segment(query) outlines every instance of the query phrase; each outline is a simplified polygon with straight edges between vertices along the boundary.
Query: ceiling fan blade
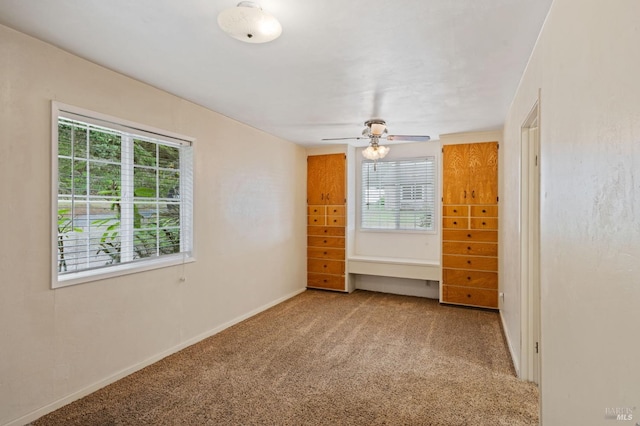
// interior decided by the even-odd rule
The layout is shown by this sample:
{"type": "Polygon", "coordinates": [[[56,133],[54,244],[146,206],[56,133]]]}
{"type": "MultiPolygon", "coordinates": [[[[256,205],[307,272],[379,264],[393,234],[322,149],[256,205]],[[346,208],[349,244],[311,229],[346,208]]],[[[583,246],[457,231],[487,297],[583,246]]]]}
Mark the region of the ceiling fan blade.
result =
{"type": "Polygon", "coordinates": [[[348,137],[344,138],[325,138],[320,140],[325,141],[330,141],[347,140],[355,140],[366,139],[370,139],[367,137],[348,137]]]}
{"type": "Polygon", "coordinates": [[[389,135],[385,138],[389,141],[404,141],[425,142],[431,140],[430,136],[407,135],[389,135]]]}

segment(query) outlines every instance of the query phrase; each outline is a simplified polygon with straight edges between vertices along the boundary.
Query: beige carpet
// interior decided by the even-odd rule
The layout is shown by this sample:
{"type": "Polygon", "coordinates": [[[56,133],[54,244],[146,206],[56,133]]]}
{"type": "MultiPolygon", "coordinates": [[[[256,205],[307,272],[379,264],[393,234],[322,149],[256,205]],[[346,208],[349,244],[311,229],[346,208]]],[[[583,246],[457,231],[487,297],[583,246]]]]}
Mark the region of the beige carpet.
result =
{"type": "Polygon", "coordinates": [[[300,295],[144,369],[38,420],[35,425],[326,425],[532,425],[538,424],[538,393],[536,387],[515,377],[503,337],[498,313],[440,305],[434,300],[361,291],[349,295],[309,290],[300,295]]]}

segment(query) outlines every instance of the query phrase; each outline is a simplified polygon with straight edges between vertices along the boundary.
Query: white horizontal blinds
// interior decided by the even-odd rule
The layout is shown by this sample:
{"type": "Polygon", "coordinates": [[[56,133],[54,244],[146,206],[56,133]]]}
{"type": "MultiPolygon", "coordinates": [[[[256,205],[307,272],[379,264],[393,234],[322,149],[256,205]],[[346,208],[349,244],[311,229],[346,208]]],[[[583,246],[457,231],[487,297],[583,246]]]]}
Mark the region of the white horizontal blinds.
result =
{"type": "Polygon", "coordinates": [[[361,228],[366,229],[415,230],[434,230],[435,196],[435,162],[433,157],[391,161],[378,161],[376,165],[373,161],[362,161],[361,228]]]}
{"type": "Polygon", "coordinates": [[[98,124],[100,120],[80,120],[69,118],[70,113],[58,118],[58,204],[57,263],[59,275],[108,267],[114,265],[171,255],[189,254],[191,247],[191,217],[182,213],[191,211],[191,148],[189,143],[168,138],[163,140],[98,124]]]}

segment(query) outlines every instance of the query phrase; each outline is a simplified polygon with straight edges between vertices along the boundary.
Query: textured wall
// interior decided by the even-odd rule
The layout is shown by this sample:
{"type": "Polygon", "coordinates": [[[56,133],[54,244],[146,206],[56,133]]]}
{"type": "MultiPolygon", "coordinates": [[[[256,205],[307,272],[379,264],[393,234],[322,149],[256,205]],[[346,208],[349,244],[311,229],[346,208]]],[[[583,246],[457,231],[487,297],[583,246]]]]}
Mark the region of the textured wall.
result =
{"type": "MultiPolygon", "coordinates": [[[[541,89],[541,194],[542,422],[546,425],[610,424],[611,420],[605,419],[606,408],[629,408],[640,407],[640,370],[637,365],[640,348],[638,309],[640,298],[640,57],[637,53],[640,42],[640,2],[633,0],[602,1],[598,0],[555,0],[507,117],[505,132],[504,169],[505,203],[501,212],[505,241],[500,254],[508,253],[518,259],[519,247],[518,232],[520,129],[541,89]]],[[[504,291],[516,293],[519,262],[503,264],[509,287],[504,291]]],[[[519,318],[514,314],[507,322],[512,337],[518,334],[519,318]]],[[[506,308],[516,312],[520,300],[505,293],[506,308]]],[[[640,417],[638,409],[633,412],[634,424],[640,417]]]]}
{"type": "Polygon", "coordinates": [[[305,150],[176,97],[103,68],[0,25],[0,210],[3,236],[0,251],[0,424],[27,420],[79,395],[155,358],[194,341],[254,311],[302,290],[306,284],[305,196],[306,169],[305,150]],[[51,104],[51,99],[196,138],[195,151],[195,253],[197,262],[54,290],[50,290],[51,234],[51,104]],[[184,284],[178,280],[183,272],[188,280],[184,284]]]}

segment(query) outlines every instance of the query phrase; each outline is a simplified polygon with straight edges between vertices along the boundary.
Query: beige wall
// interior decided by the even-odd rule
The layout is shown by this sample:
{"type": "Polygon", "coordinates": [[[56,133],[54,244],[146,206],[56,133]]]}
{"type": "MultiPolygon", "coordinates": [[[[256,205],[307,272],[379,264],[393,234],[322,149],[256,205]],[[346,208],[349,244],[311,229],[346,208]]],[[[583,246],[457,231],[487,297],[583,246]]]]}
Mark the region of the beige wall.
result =
{"type": "MultiPolygon", "coordinates": [[[[636,0],[555,0],[507,117],[502,152],[504,199],[501,209],[503,243],[501,249],[506,309],[516,312],[519,308],[519,233],[520,129],[541,90],[541,189],[542,421],[544,425],[608,425],[613,421],[605,419],[605,408],[634,408],[632,425],[640,419],[640,369],[637,364],[640,351],[640,185],[640,27],[640,3],[636,0]]],[[[519,316],[514,314],[506,320],[511,336],[519,335],[519,316]]]]}
{"type": "Polygon", "coordinates": [[[176,97],[103,68],[0,25],[0,210],[3,236],[0,251],[0,424],[24,423],[126,373],[220,329],[238,319],[303,290],[306,282],[305,245],[306,154],[303,148],[261,132],[176,97]],[[196,138],[195,153],[195,263],[59,289],[50,290],[51,234],[50,179],[51,99],[196,138]],[[178,281],[183,272],[188,280],[184,283],[178,281]]]}

